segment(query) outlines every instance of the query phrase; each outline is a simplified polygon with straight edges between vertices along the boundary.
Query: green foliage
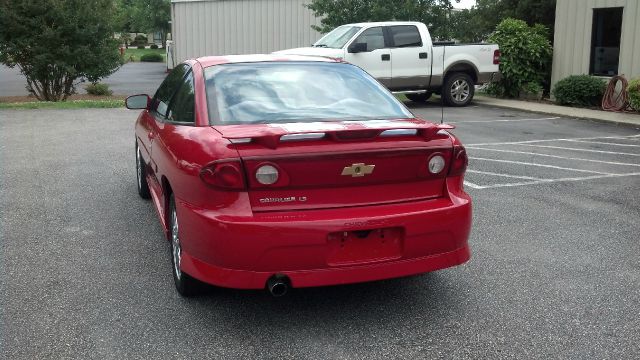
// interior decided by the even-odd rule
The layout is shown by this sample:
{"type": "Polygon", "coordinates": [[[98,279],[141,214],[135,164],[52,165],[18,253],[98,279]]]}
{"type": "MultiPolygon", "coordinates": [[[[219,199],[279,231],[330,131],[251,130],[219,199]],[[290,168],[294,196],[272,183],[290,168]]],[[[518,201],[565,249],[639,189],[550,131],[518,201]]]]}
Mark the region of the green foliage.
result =
{"type": "Polygon", "coordinates": [[[497,96],[518,97],[523,87],[528,83],[543,83],[550,64],[552,53],[552,47],[547,37],[547,30],[543,25],[537,24],[532,27],[528,26],[525,21],[508,18],[502,21],[489,38],[489,41],[498,44],[501,52],[500,69],[503,78],[495,84],[497,96]]]}
{"type": "Polygon", "coordinates": [[[627,89],[629,96],[629,102],[632,108],[640,113],[640,78],[635,78],[630,81],[627,87],[627,89]]]}
{"type": "Polygon", "coordinates": [[[164,61],[164,57],[160,54],[154,53],[147,53],[149,54],[145,54],[140,57],[140,61],[145,62],[162,62],[164,61]]]}
{"type": "Polygon", "coordinates": [[[75,91],[75,86],[84,78],[94,83],[115,71],[119,66],[118,40],[113,38],[113,0],[5,0],[0,3],[0,61],[10,67],[18,67],[27,80],[27,90],[39,100],[57,101],[64,100],[75,91]]]}
{"type": "Polygon", "coordinates": [[[150,49],[158,49],[158,45],[156,45],[155,43],[150,45],[150,49]]]}
{"type": "Polygon", "coordinates": [[[134,39],[137,43],[144,43],[146,44],[148,40],[146,36],[141,34],[137,35],[136,35],[134,39]]]}
{"type": "Polygon", "coordinates": [[[587,75],[572,75],[557,82],[553,89],[552,93],[556,99],[557,102],[562,105],[579,106],[596,106],[600,104],[605,90],[605,82],[598,78],[587,75]]]}
{"type": "Polygon", "coordinates": [[[325,33],[334,29],[335,27],[349,23],[373,21],[389,21],[393,20],[404,21],[420,21],[428,25],[432,36],[436,39],[449,39],[452,34],[452,29],[448,20],[452,10],[451,0],[313,0],[306,7],[312,10],[315,16],[321,18],[321,26],[312,26],[315,30],[325,33]]]}
{"type": "MultiPolygon", "coordinates": [[[[475,6],[468,10],[464,10],[452,13],[453,37],[461,42],[478,42],[486,39],[495,28],[500,21],[509,17],[526,21],[530,26],[538,23],[543,25],[550,29],[554,29],[556,0],[477,0],[475,6]]],[[[548,36],[549,40],[553,40],[553,33],[549,32],[548,36]]]]}
{"type": "Polygon", "coordinates": [[[92,95],[101,96],[111,96],[113,92],[110,90],[107,84],[99,83],[91,83],[93,84],[86,85],[85,88],[88,94],[92,95]]]}

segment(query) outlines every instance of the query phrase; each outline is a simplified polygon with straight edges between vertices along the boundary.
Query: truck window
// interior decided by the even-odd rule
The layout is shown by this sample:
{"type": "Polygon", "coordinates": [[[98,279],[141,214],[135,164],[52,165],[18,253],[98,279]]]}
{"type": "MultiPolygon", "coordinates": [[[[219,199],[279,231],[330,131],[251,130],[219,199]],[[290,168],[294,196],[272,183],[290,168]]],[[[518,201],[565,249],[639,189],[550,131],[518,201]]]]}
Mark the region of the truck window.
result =
{"type": "Polygon", "coordinates": [[[366,30],[358,36],[354,43],[367,43],[367,51],[371,51],[384,48],[385,47],[384,40],[384,36],[383,32],[382,27],[373,27],[366,30]]]}
{"type": "Polygon", "coordinates": [[[389,27],[393,41],[393,47],[422,47],[422,40],[419,32],[416,26],[410,25],[400,25],[389,27]]]}

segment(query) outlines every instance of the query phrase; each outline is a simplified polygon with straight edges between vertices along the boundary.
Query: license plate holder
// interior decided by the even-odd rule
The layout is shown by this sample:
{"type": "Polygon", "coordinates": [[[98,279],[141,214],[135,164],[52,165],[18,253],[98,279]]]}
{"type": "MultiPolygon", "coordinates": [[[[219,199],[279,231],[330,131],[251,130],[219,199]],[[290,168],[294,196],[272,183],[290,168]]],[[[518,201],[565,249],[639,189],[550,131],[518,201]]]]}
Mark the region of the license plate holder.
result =
{"type": "Polygon", "coordinates": [[[403,248],[404,230],[400,227],[386,228],[336,232],[328,234],[328,250],[327,263],[331,266],[340,266],[393,260],[401,257],[403,248]]]}

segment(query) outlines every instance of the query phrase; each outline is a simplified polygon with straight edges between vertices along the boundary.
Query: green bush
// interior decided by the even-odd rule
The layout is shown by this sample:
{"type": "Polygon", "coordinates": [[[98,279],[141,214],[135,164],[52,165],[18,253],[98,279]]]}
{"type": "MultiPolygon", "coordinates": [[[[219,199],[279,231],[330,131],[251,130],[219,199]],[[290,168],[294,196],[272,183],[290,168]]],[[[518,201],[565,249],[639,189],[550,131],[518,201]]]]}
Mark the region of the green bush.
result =
{"type": "Polygon", "coordinates": [[[137,49],[144,49],[147,48],[143,45],[137,45],[137,49]]]}
{"type": "Polygon", "coordinates": [[[164,61],[164,57],[161,54],[157,53],[147,53],[149,54],[145,54],[140,57],[140,61],[145,62],[160,62],[164,61]]]}
{"type": "Polygon", "coordinates": [[[150,49],[158,49],[158,45],[154,44],[151,44],[150,47],[150,49]]]}
{"type": "Polygon", "coordinates": [[[539,23],[531,27],[521,20],[507,18],[499,24],[489,38],[489,42],[498,43],[501,52],[500,69],[503,78],[490,89],[495,96],[517,97],[526,85],[531,83],[540,84],[544,82],[549,70],[552,53],[552,46],[548,39],[548,29],[539,23]]]}
{"type": "Polygon", "coordinates": [[[637,111],[640,112],[640,78],[635,78],[630,81],[628,85],[627,89],[629,96],[629,102],[632,108],[637,111]]]}
{"type": "Polygon", "coordinates": [[[557,82],[552,91],[552,93],[558,103],[562,105],[581,106],[596,106],[601,104],[606,85],[604,81],[598,78],[587,75],[572,75],[557,82]]]}
{"type": "Polygon", "coordinates": [[[102,96],[108,96],[112,95],[112,91],[109,89],[108,85],[101,83],[93,83],[86,86],[85,87],[86,92],[91,95],[102,96]]]}

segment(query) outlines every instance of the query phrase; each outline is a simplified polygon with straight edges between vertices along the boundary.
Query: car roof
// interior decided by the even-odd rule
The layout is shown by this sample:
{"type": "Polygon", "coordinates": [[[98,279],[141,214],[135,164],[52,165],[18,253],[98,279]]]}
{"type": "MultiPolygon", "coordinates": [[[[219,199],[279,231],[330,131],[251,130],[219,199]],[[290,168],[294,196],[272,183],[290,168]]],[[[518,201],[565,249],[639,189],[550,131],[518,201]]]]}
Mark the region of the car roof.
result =
{"type": "Polygon", "coordinates": [[[345,26],[357,26],[361,27],[366,26],[370,27],[379,26],[384,26],[405,25],[419,25],[424,23],[413,21],[386,21],[384,22],[367,22],[357,23],[345,24],[345,26]]]}
{"type": "Polygon", "coordinates": [[[214,56],[201,57],[196,59],[203,67],[207,67],[222,64],[239,63],[268,62],[286,62],[290,61],[301,62],[342,62],[342,60],[333,58],[317,56],[288,55],[278,54],[252,54],[250,55],[236,55],[214,56]]]}

